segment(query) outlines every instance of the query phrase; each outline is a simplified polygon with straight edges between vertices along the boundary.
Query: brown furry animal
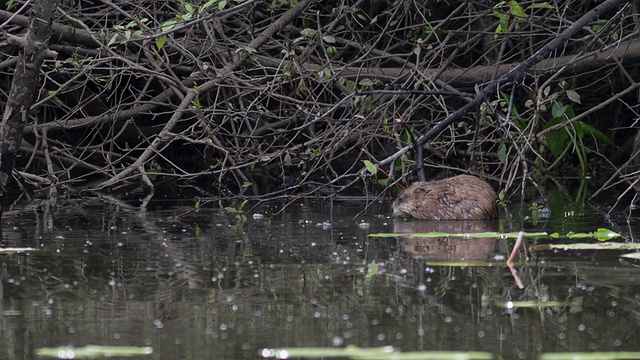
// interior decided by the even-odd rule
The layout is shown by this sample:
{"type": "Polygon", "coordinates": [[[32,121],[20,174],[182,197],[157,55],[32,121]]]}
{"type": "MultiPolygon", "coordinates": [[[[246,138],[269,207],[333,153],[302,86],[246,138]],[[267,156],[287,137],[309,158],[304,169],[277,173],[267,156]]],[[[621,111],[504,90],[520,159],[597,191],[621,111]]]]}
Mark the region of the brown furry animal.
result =
{"type": "Polygon", "coordinates": [[[496,193],[488,183],[478,177],[467,175],[461,175],[441,180],[428,182],[417,182],[412,184],[401,193],[393,204],[393,215],[406,215],[425,220],[470,220],[493,219],[498,217],[498,210],[496,200],[496,193]]]}

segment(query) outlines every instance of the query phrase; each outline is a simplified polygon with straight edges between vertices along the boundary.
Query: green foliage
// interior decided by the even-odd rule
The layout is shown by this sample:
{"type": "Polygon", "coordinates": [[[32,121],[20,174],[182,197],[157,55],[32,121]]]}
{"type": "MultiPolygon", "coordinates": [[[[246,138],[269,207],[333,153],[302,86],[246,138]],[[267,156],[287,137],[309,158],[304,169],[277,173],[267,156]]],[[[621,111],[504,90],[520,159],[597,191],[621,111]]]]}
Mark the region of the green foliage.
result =
{"type": "MultiPolygon", "coordinates": [[[[582,121],[571,120],[576,117],[575,109],[572,104],[581,104],[581,98],[578,92],[570,89],[564,90],[566,82],[559,82],[560,91],[552,92],[550,86],[544,87],[538,95],[538,101],[528,100],[524,103],[526,107],[535,110],[538,118],[547,119],[542,125],[543,129],[554,129],[545,132],[546,147],[556,160],[546,170],[552,170],[569,153],[575,154],[578,159],[583,176],[588,171],[587,148],[584,142],[586,136],[590,136],[597,140],[613,145],[612,141],[604,134],[592,126],[582,121]],[[562,100],[568,99],[570,103],[566,103],[562,100]],[[550,113],[550,119],[544,116],[550,113]]],[[[533,118],[523,118],[508,94],[501,92],[501,98],[493,102],[493,106],[499,106],[503,112],[509,112],[511,121],[523,132],[532,124],[536,124],[533,118]]],[[[506,155],[506,148],[500,146],[498,150],[498,158],[504,162],[506,155]]]]}
{"type": "Polygon", "coordinates": [[[351,80],[348,79],[342,76],[338,78],[338,84],[343,86],[350,92],[354,92],[356,88],[357,85],[355,81],[351,80]]]}
{"type": "Polygon", "coordinates": [[[506,146],[503,142],[498,149],[497,155],[499,160],[504,163],[505,159],[506,161],[507,150],[506,146]]]}
{"type": "MultiPolygon", "coordinates": [[[[553,102],[551,114],[553,118],[547,122],[544,127],[546,129],[559,124],[567,124],[558,129],[548,132],[545,136],[549,150],[557,159],[556,163],[548,168],[552,168],[569,150],[573,150],[579,161],[583,175],[586,174],[588,165],[587,160],[587,149],[584,143],[585,136],[591,136],[608,144],[613,145],[612,141],[604,134],[590,125],[582,121],[577,121],[569,122],[576,116],[572,105],[566,105],[557,99],[553,102]]],[[[580,102],[579,96],[575,91],[571,91],[567,96],[576,103],[580,102]]]]}
{"type": "MultiPolygon", "coordinates": [[[[379,170],[377,166],[372,162],[368,160],[363,160],[364,165],[367,170],[371,175],[375,176],[378,174],[379,170]]],[[[389,181],[386,177],[382,179],[376,179],[375,182],[380,185],[387,186],[389,181]]]]}
{"type": "Polygon", "coordinates": [[[510,114],[510,119],[519,129],[524,131],[527,127],[527,124],[521,116],[519,111],[516,106],[514,102],[508,94],[503,91],[500,91],[501,99],[492,102],[492,105],[500,107],[503,112],[510,114]]]}
{"type": "Polygon", "coordinates": [[[238,222],[238,225],[246,223],[247,219],[246,215],[244,214],[244,210],[243,210],[248,201],[249,200],[244,200],[237,208],[231,207],[227,207],[223,208],[229,213],[234,214],[238,222]]]}
{"type": "Polygon", "coordinates": [[[498,200],[497,200],[499,205],[502,206],[506,206],[506,195],[504,191],[505,190],[503,190],[499,192],[498,196],[498,200]]]}
{"type": "Polygon", "coordinates": [[[536,9],[554,9],[554,6],[547,2],[537,3],[536,2],[525,9],[518,1],[512,0],[508,1],[500,1],[494,6],[493,11],[494,16],[500,20],[494,34],[494,38],[497,39],[501,33],[508,31],[512,18],[514,21],[513,23],[516,30],[519,30],[519,25],[528,19],[527,11],[531,12],[536,9]],[[505,7],[507,11],[500,11],[505,7]]]}
{"type": "Polygon", "coordinates": [[[365,278],[368,280],[372,278],[377,275],[378,275],[379,271],[379,269],[378,265],[374,262],[373,262],[369,264],[368,264],[365,278]]]}
{"type": "MultiPolygon", "coordinates": [[[[410,167],[413,161],[413,155],[414,155],[412,151],[407,151],[400,157],[394,162],[394,170],[401,172],[404,169],[410,167]]],[[[402,147],[406,146],[411,145],[412,137],[415,133],[415,124],[404,128],[400,135],[400,141],[402,147]]],[[[398,122],[402,122],[402,120],[397,120],[398,122]]]]}
{"type": "Polygon", "coordinates": [[[376,175],[378,170],[377,166],[370,161],[368,160],[364,160],[364,164],[370,174],[375,175],[376,175]]]}

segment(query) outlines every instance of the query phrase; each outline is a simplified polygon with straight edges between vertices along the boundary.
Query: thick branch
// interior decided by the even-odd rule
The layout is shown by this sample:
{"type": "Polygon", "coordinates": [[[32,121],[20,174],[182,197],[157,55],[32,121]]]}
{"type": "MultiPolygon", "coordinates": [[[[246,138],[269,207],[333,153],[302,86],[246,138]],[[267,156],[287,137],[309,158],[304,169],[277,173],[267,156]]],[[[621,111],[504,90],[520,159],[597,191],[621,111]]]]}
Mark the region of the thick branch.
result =
{"type": "MultiPolygon", "coordinates": [[[[22,139],[22,132],[28,118],[30,108],[39,83],[39,73],[41,65],[48,54],[47,44],[50,34],[52,18],[56,5],[56,0],[39,0],[34,2],[34,6],[31,10],[31,20],[29,30],[21,43],[25,45],[20,53],[6,106],[0,127],[0,202],[3,202],[6,194],[6,185],[13,166],[15,155],[19,149],[22,139]]],[[[0,216],[4,209],[0,208],[0,216]]]]}

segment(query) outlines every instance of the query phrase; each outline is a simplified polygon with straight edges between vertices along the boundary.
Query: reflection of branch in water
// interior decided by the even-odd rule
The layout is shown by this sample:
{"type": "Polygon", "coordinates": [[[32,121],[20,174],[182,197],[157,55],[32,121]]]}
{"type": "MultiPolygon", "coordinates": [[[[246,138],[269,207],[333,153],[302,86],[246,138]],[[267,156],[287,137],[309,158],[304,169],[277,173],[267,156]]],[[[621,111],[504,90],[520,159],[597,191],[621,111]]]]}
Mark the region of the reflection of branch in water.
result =
{"type": "Polygon", "coordinates": [[[531,258],[531,254],[523,231],[520,231],[517,237],[513,248],[507,260],[507,265],[512,265],[516,256],[517,256],[518,250],[522,247],[525,254],[526,260],[528,260],[531,258]]]}

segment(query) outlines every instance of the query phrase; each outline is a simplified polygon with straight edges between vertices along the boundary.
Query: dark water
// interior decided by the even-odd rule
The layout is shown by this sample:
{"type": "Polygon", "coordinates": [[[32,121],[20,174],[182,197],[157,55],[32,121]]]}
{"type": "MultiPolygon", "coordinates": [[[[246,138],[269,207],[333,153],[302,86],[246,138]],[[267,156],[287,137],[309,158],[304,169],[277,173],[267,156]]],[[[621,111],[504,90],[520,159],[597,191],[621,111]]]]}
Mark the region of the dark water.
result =
{"type": "MultiPolygon", "coordinates": [[[[282,204],[262,205],[250,211],[245,224],[216,204],[208,204],[194,214],[192,202],[153,202],[144,210],[134,204],[105,199],[60,200],[54,208],[45,203],[17,206],[3,218],[4,246],[38,248],[32,252],[1,256],[0,337],[0,359],[32,359],[37,348],[84,344],[150,346],[154,352],[147,359],[254,359],[263,347],[341,347],[351,344],[363,347],[395,346],[403,351],[424,350],[487,351],[508,358],[529,358],[543,352],[640,350],[640,270],[635,262],[620,259],[618,252],[540,252],[526,265],[517,266],[524,289],[518,288],[511,272],[502,264],[510,243],[505,240],[425,240],[367,237],[371,233],[411,230],[411,225],[379,215],[389,209],[375,207],[354,219],[365,203],[296,203],[277,216],[271,216],[282,204]],[[501,306],[508,301],[560,301],[563,306],[506,310],[501,306]],[[496,260],[494,266],[435,266],[430,263],[462,258],[468,261],[496,260]],[[378,264],[378,275],[366,280],[366,272],[371,263],[378,264]],[[265,214],[264,218],[253,219],[253,214],[265,214]]],[[[529,211],[511,208],[497,224],[467,225],[437,224],[437,230],[478,230],[477,226],[509,231],[593,231],[602,226],[623,233],[627,242],[638,229],[638,220],[611,222],[594,210],[561,202],[554,206],[551,219],[527,218],[529,211]]]]}

